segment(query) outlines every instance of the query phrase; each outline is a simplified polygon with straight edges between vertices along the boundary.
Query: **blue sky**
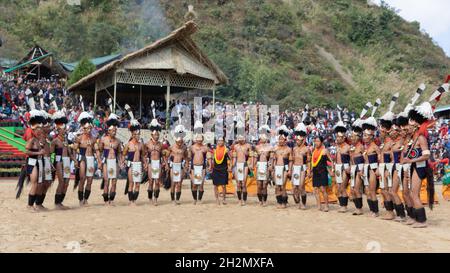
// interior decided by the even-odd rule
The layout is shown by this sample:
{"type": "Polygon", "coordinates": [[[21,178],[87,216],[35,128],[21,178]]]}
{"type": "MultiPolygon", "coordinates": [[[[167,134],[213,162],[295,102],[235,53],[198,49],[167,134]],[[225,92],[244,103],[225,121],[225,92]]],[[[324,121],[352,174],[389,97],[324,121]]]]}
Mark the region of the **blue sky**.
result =
{"type": "MultiPolygon", "coordinates": [[[[428,33],[439,46],[443,48],[447,55],[450,56],[450,0],[385,0],[389,5],[399,10],[398,14],[408,21],[417,21],[420,23],[421,29],[428,33]]],[[[378,3],[382,2],[379,0],[374,0],[374,2],[378,3]]]]}

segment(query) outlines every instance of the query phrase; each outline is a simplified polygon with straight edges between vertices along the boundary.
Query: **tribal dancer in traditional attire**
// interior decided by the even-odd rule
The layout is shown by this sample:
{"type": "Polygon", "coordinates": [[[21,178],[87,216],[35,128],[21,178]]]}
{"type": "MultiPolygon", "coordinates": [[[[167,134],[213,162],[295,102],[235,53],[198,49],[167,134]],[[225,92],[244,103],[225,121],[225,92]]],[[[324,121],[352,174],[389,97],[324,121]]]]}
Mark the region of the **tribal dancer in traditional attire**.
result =
{"type": "MultiPolygon", "coordinates": [[[[434,188],[433,173],[428,163],[431,154],[429,148],[427,137],[427,131],[428,127],[433,125],[434,113],[433,108],[429,102],[425,102],[409,111],[408,115],[409,119],[409,123],[415,130],[412,145],[408,149],[406,155],[403,159],[403,163],[410,164],[410,179],[411,189],[410,194],[414,207],[413,209],[416,223],[412,225],[415,228],[423,228],[427,226],[426,220],[427,221],[425,209],[420,199],[420,191],[422,183],[422,180],[427,179],[427,189],[428,201],[430,209],[433,209],[434,199],[434,188]]],[[[432,95],[429,100],[431,102],[439,100],[444,92],[448,92],[450,84],[446,83],[438,88],[432,95]]]]}
{"type": "Polygon", "coordinates": [[[56,173],[56,177],[58,180],[58,184],[55,195],[55,205],[56,209],[68,209],[68,207],[64,206],[63,203],[69,184],[70,177],[71,173],[71,159],[75,161],[75,158],[71,148],[70,148],[66,137],[66,128],[68,121],[66,114],[62,111],[57,111],[52,117],[54,121],[56,128],[57,133],[55,137],[51,143],[51,153],[55,153],[54,160],[54,166],[56,173]]]}
{"type": "Polygon", "coordinates": [[[309,169],[311,157],[311,153],[306,143],[307,132],[307,128],[303,123],[299,123],[294,129],[294,133],[296,145],[293,149],[292,181],[293,187],[293,197],[296,204],[299,204],[299,209],[306,210],[306,205],[307,197],[305,189],[305,184],[306,174],[310,171],[309,169]]]}
{"type": "Polygon", "coordinates": [[[397,124],[400,128],[400,132],[403,139],[402,146],[398,149],[402,152],[400,156],[400,164],[401,168],[397,167],[397,170],[400,174],[401,181],[399,181],[400,186],[402,190],[402,194],[404,201],[407,215],[405,223],[411,225],[415,223],[414,204],[410,192],[411,191],[410,184],[410,163],[403,162],[403,159],[406,157],[408,148],[412,145],[413,141],[414,127],[409,125],[409,120],[408,115],[410,111],[413,107],[425,89],[425,85],[421,84],[417,90],[415,94],[411,100],[402,112],[397,115],[397,124]]]}
{"type": "Polygon", "coordinates": [[[44,175],[44,181],[38,192],[36,200],[36,207],[40,210],[49,210],[42,205],[45,199],[47,191],[50,187],[53,181],[53,173],[51,161],[51,150],[50,145],[51,141],[49,140],[50,134],[52,130],[52,120],[48,113],[42,110],[41,111],[44,118],[43,129],[43,133],[41,136],[41,142],[43,145],[44,153],[43,157],[44,175]]]}
{"type": "Polygon", "coordinates": [[[363,134],[363,140],[365,147],[365,160],[363,178],[364,176],[364,183],[368,188],[368,192],[367,201],[370,211],[370,215],[374,217],[378,217],[379,213],[379,209],[377,195],[377,175],[378,166],[379,148],[375,141],[375,134],[377,127],[377,123],[374,117],[373,117],[376,110],[381,103],[378,99],[376,103],[373,107],[372,114],[368,119],[364,120],[362,124],[363,134]]]}
{"type": "Polygon", "coordinates": [[[336,146],[335,171],[335,176],[336,182],[338,186],[338,197],[340,208],[337,212],[344,213],[347,211],[348,200],[349,198],[347,192],[348,183],[350,178],[350,146],[347,142],[346,136],[347,130],[347,126],[343,123],[340,112],[338,112],[339,119],[338,123],[334,127],[334,131],[336,135],[336,146]]]}
{"type": "Polygon", "coordinates": [[[189,152],[191,159],[191,174],[190,172],[191,178],[191,188],[194,201],[194,205],[197,204],[197,201],[201,202],[204,192],[204,185],[206,170],[206,165],[207,161],[212,155],[208,151],[207,147],[203,143],[204,138],[202,134],[198,133],[195,137],[195,142],[190,148],[189,152]]]}
{"type": "Polygon", "coordinates": [[[118,118],[115,114],[111,113],[108,118],[106,122],[107,128],[107,134],[101,140],[99,144],[99,151],[103,156],[102,163],[99,167],[103,173],[103,181],[101,187],[104,190],[102,195],[106,206],[107,205],[113,205],[116,194],[117,177],[120,168],[124,166],[123,156],[122,151],[122,144],[120,140],[116,138],[117,128],[119,126],[119,122],[118,118]]]}
{"type": "Polygon", "coordinates": [[[404,145],[404,135],[401,130],[401,125],[409,123],[406,117],[406,123],[401,123],[401,117],[396,117],[392,123],[392,127],[390,132],[390,136],[394,143],[391,150],[392,154],[393,167],[392,182],[392,187],[390,190],[390,194],[392,198],[394,209],[396,213],[396,218],[393,220],[401,222],[405,221],[405,208],[399,195],[398,191],[403,188],[402,185],[402,181],[403,173],[401,161],[401,156],[404,145]]]}
{"type": "Polygon", "coordinates": [[[43,163],[43,156],[45,152],[42,141],[43,131],[43,124],[46,120],[41,111],[34,109],[29,112],[30,115],[29,122],[31,130],[31,138],[28,139],[25,147],[27,156],[27,162],[18,181],[16,199],[20,197],[24,184],[26,178],[27,182],[31,182],[31,186],[28,197],[28,209],[35,211],[40,210],[34,206],[39,197],[38,192],[42,189],[44,180],[43,163]]]}
{"type": "Polygon", "coordinates": [[[77,160],[74,167],[79,168],[79,185],[75,184],[74,188],[78,187],[78,198],[80,206],[87,205],[87,201],[89,198],[91,191],[91,187],[93,179],[95,172],[95,164],[94,166],[95,154],[97,157],[98,165],[101,165],[101,160],[98,151],[98,146],[97,139],[91,135],[93,117],[87,112],[82,112],[78,118],[78,121],[82,130],[82,134],[75,139],[74,146],[74,150],[77,151],[78,150],[77,156],[77,160]]]}
{"type": "Polygon", "coordinates": [[[287,206],[288,198],[286,188],[286,184],[287,180],[291,175],[292,166],[293,160],[292,149],[286,145],[287,140],[290,133],[289,129],[284,125],[283,125],[278,128],[278,133],[279,137],[277,146],[274,147],[272,159],[274,168],[275,190],[276,199],[277,199],[277,208],[286,208],[287,206]]]}
{"type": "Polygon", "coordinates": [[[405,203],[405,207],[407,214],[407,219],[406,223],[413,224],[415,221],[415,217],[413,207],[413,201],[411,197],[410,190],[410,163],[407,163],[403,160],[406,156],[408,147],[412,145],[412,138],[414,133],[413,128],[409,123],[408,114],[412,107],[411,106],[407,106],[404,111],[398,114],[397,119],[397,123],[401,129],[401,134],[403,138],[403,142],[401,147],[398,149],[402,151],[400,160],[400,164],[402,168],[396,170],[401,172],[400,176],[402,180],[401,182],[402,194],[405,203]]]}
{"type": "Polygon", "coordinates": [[[362,215],[363,213],[362,209],[363,203],[362,193],[366,191],[367,186],[363,184],[364,164],[364,146],[362,142],[362,138],[363,132],[362,126],[363,120],[362,120],[370,108],[372,108],[372,105],[369,101],[363,108],[359,117],[353,122],[352,127],[351,141],[350,154],[351,158],[350,179],[350,184],[352,193],[353,201],[355,205],[356,210],[352,215],[362,215]]]}
{"type": "Polygon", "coordinates": [[[385,113],[379,120],[379,128],[381,144],[380,143],[379,168],[379,172],[381,193],[383,197],[384,201],[384,207],[388,213],[382,218],[385,220],[391,220],[395,219],[394,208],[393,196],[391,194],[393,183],[392,179],[394,162],[393,161],[392,150],[395,143],[390,136],[393,124],[394,114],[392,112],[399,95],[399,93],[397,93],[392,97],[388,112],[385,113]]]}
{"type": "Polygon", "coordinates": [[[255,148],[255,157],[252,158],[256,161],[256,169],[257,191],[257,195],[259,202],[261,206],[267,206],[267,197],[268,195],[267,190],[269,175],[272,167],[269,166],[270,156],[272,149],[271,145],[268,141],[270,134],[270,127],[266,124],[259,128],[259,142],[255,148]]]}
{"type": "Polygon", "coordinates": [[[171,183],[171,191],[170,193],[172,202],[177,205],[181,204],[180,203],[181,192],[182,186],[182,182],[188,169],[188,151],[187,147],[184,142],[184,137],[186,136],[186,132],[185,128],[181,123],[175,127],[174,134],[175,144],[169,148],[169,160],[171,183]]]}
{"type": "Polygon", "coordinates": [[[131,137],[128,143],[124,147],[123,156],[125,156],[127,161],[127,181],[125,189],[125,194],[128,194],[129,204],[135,206],[139,195],[140,184],[143,182],[143,173],[148,167],[146,163],[145,156],[145,149],[144,144],[141,140],[140,131],[141,127],[139,122],[131,115],[131,119],[129,129],[131,133],[131,137]]]}
{"type": "MultiPolygon", "coordinates": [[[[247,179],[249,170],[253,167],[248,165],[249,159],[253,154],[251,145],[248,143],[246,143],[244,135],[237,135],[237,143],[234,144],[232,152],[232,165],[234,168],[234,177],[237,183],[237,194],[239,201],[242,206],[246,205],[247,197],[247,179]]],[[[243,127],[245,126],[238,121],[237,127],[243,127]]]]}
{"type": "Polygon", "coordinates": [[[154,103],[152,100],[152,109],[154,117],[150,124],[151,137],[145,146],[147,156],[148,160],[148,176],[149,184],[147,192],[148,192],[148,199],[156,206],[158,205],[157,201],[160,193],[161,177],[163,169],[168,169],[162,153],[163,149],[162,144],[159,140],[161,130],[161,126],[155,117],[156,117],[154,103]]]}

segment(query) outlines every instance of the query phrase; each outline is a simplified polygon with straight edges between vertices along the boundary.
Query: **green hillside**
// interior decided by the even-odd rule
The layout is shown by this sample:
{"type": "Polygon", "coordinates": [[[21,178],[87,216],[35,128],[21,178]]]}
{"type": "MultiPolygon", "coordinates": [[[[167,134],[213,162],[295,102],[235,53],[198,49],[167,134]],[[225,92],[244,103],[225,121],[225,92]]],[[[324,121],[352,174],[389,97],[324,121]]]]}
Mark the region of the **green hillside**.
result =
{"type": "Polygon", "coordinates": [[[162,0],[81,0],[81,6],[68,6],[66,0],[43,1],[21,0],[5,0],[0,2],[0,8],[6,11],[0,19],[0,33],[7,40],[0,52],[1,57],[17,58],[36,42],[65,61],[75,61],[85,57],[94,57],[136,49],[168,33],[192,17],[200,27],[194,39],[224,71],[230,79],[230,84],[217,90],[220,96],[244,101],[257,100],[267,103],[277,103],[284,108],[304,106],[304,104],[333,106],[337,103],[357,110],[368,100],[374,101],[378,96],[383,98],[385,107],[391,95],[398,91],[408,96],[401,97],[400,102],[402,107],[421,82],[428,83],[426,96],[431,93],[450,71],[450,60],[426,33],[421,32],[419,23],[407,23],[389,6],[369,6],[365,0],[211,0],[207,1],[189,0],[182,1],[162,0]],[[189,4],[193,5],[195,14],[187,14],[189,4]]]}

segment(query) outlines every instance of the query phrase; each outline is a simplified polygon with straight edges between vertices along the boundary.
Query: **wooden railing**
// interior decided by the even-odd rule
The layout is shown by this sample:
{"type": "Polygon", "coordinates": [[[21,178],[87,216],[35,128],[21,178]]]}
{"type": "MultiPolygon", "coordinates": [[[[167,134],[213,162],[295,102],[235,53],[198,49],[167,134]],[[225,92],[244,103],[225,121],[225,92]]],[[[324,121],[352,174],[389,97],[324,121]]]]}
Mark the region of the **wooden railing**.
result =
{"type": "Polygon", "coordinates": [[[5,135],[1,133],[0,134],[0,138],[3,138],[13,142],[18,145],[22,147],[25,147],[26,145],[16,140],[5,135]]]}
{"type": "Polygon", "coordinates": [[[14,132],[12,132],[1,127],[0,126],[0,131],[4,131],[10,134],[13,134],[15,137],[22,138],[22,136],[18,134],[17,134],[14,132]]]}

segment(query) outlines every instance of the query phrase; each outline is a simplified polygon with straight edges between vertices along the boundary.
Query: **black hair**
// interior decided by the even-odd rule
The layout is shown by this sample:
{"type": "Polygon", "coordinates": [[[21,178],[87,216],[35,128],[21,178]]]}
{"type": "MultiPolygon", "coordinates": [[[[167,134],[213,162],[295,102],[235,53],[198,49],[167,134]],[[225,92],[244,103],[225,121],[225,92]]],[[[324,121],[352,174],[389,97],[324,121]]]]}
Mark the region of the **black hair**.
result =
{"type": "Polygon", "coordinates": [[[362,133],[362,131],[363,131],[361,127],[357,126],[352,126],[352,128],[353,132],[358,133],[362,133]]]}
{"type": "Polygon", "coordinates": [[[375,131],[376,129],[376,127],[372,125],[364,123],[362,126],[362,130],[370,130],[375,131]]]}
{"type": "Polygon", "coordinates": [[[43,116],[36,116],[34,117],[30,117],[29,122],[31,125],[40,124],[38,123],[44,124],[46,120],[43,116]]]}
{"type": "Polygon", "coordinates": [[[396,125],[399,126],[404,126],[408,125],[408,121],[409,122],[407,117],[399,116],[398,116],[396,120],[396,125]]]}
{"type": "Polygon", "coordinates": [[[55,124],[67,124],[68,122],[68,121],[67,117],[62,117],[54,120],[55,124]]]}
{"type": "Polygon", "coordinates": [[[117,119],[110,119],[106,121],[106,124],[109,128],[110,126],[114,126],[118,127],[120,123],[119,122],[117,119]]]}
{"type": "Polygon", "coordinates": [[[393,122],[392,121],[380,119],[380,126],[387,129],[391,129],[391,128],[393,124],[393,122]]]}
{"type": "Polygon", "coordinates": [[[418,124],[422,124],[426,121],[428,120],[428,119],[424,117],[424,116],[420,114],[414,109],[411,109],[408,114],[408,118],[418,123],[418,124]]]}
{"type": "Polygon", "coordinates": [[[280,130],[279,133],[279,135],[284,135],[282,136],[288,137],[289,136],[289,132],[282,130],[280,130]]]}
{"type": "Polygon", "coordinates": [[[92,123],[92,118],[84,118],[79,121],[79,122],[82,126],[86,124],[87,123],[92,123]]]}
{"type": "Polygon", "coordinates": [[[338,126],[334,128],[334,132],[337,133],[345,133],[347,132],[347,128],[346,127],[338,126]]]}
{"type": "Polygon", "coordinates": [[[302,131],[294,131],[294,135],[296,136],[300,136],[304,137],[308,134],[306,132],[302,131]]]}
{"type": "Polygon", "coordinates": [[[141,127],[138,123],[137,125],[131,125],[129,128],[130,131],[133,132],[141,129],[141,127]]]}
{"type": "Polygon", "coordinates": [[[324,141],[324,140],[323,136],[319,135],[317,137],[316,135],[314,139],[319,139],[321,142],[322,144],[324,141]]]}

